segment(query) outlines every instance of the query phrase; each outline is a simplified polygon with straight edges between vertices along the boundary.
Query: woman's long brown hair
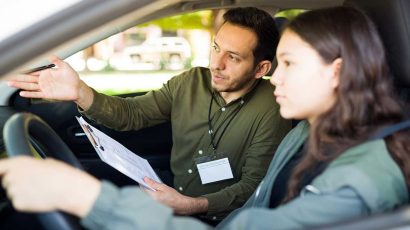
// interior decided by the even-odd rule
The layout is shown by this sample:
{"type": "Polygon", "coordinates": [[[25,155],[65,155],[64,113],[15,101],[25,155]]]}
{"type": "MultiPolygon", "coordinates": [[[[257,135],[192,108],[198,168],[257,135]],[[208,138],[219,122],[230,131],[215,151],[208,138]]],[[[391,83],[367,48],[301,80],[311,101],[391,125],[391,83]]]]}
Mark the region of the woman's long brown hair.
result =
{"type": "MultiPolygon", "coordinates": [[[[301,14],[288,24],[285,30],[290,30],[294,32],[317,51],[325,63],[331,63],[338,58],[342,58],[342,63],[338,88],[336,89],[337,99],[333,107],[328,111],[320,116],[311,126],[307,153],[301,162],[295,167],[288,185],[288,193],[283,202],[287,202],[298,195],[301,189],[301,181],[304,174],[320,164],[327,164],[336,158],[348,148],[365,141],[368,136],[378,128],[390,124],[396,123],[402,120],[403,116],[400,104],[393,94],[392,79],[386,63],[384,48],[375,26],[365,14],[356,9],[345,7],[336,7],[312,11],[301,14]]],[[[404,174],[408,189],[410,185],[410,159],[409,132],[403,131],[394,134],[386,139],[389,152],[404,174]]]]}

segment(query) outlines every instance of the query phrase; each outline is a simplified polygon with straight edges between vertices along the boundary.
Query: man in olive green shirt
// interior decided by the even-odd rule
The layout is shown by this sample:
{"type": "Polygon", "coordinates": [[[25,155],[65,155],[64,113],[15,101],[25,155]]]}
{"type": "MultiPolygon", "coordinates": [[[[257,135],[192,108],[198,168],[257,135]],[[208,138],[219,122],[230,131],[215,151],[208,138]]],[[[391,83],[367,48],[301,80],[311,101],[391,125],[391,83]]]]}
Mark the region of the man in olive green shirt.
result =
{"type": "Polygon", "coordinates": [[[290,128],[290,123],[279,116],[279,107],[272,98],[273,88],[262,76],[266,75],[271,68],[279,36],[273,18],[265,12],[252,7],[230,9],[224,16],[225,21],[214,38],[210,61],[210,68],[193,68],[168,81],[160,90],[150,92],[143,96],[125,99],[107,96],[97,93],[80,80],[77,73],[66,63],[55,57],[52,61],[59,68],[46,70],[34,75],[25,75],[24,79],[16,80],[8,84],[30,91],[22,91],[21,96],[69,100],[74,100],[86,116],[109,127],[119,130],[135,130],[169,121],[172,125],[173,145],[171,156],[171,169],[174,175],[174,188],[153,181],[145,177],[145,181],[157,191],[147,191],[153,198],[171,207],[176,214],[185,215],[199,214],[210,220],[219,221],[233,210],[242,206],[256,188],[266,172],[277,146],[290,128]],[[24,85],[31,84],[29,88],[24,85]]]}

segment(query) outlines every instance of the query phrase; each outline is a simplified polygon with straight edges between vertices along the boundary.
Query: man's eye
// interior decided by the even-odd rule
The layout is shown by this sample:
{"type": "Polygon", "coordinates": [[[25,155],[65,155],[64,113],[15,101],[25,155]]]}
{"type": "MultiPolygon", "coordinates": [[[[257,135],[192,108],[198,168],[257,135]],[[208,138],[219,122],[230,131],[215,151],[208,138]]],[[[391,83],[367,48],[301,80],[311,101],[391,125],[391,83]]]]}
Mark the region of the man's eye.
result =
{"type": "Polygon", "coordinates": [[[229,55],[229,58],[231,61],[238,62],[239,60],[240,59],[232,55],[229,55]]]}

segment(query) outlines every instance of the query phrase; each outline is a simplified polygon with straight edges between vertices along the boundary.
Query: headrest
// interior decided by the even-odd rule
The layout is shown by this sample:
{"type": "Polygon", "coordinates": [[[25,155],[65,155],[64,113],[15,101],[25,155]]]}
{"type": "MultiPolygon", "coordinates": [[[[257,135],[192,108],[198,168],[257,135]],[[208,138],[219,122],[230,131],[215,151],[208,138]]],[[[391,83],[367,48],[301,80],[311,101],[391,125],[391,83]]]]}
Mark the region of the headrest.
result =
{"type": "Polygon", "coordinates": [[[375,23],[378,29],[384,43],[387,55],[387,58],[391,71],[395,78],[396,85],[400,88],[410,88],[410,1],[406,0],[346,0],[344,3],[345,6],[353,6],[365,12],[375,23]]]}

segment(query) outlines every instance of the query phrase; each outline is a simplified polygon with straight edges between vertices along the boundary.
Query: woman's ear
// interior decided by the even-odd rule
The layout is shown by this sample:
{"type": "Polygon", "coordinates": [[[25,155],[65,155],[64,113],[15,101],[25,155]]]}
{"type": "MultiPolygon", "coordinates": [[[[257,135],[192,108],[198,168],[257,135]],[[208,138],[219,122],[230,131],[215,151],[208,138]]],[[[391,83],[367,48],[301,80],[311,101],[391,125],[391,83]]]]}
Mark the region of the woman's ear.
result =
{"type": "Polygon", "coordinates": [[[266,75],[270,70],[272,66],[272,62],[266,60],[262,60],[256,67],[255,74],[255,78],[258,79],[266,75]]]}
{"type": "Polygon", "coordinates": [[[342,66],[342,58],[338,58],[334,60],[331,65],[332,72],[331,73],[331,77],[332,85],[334,88],[338,87],[340,79],[340,75],[342,66]]]}

